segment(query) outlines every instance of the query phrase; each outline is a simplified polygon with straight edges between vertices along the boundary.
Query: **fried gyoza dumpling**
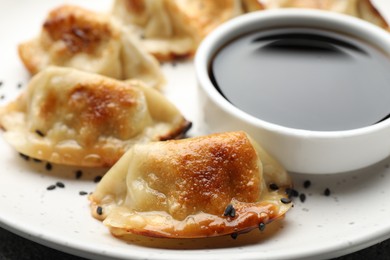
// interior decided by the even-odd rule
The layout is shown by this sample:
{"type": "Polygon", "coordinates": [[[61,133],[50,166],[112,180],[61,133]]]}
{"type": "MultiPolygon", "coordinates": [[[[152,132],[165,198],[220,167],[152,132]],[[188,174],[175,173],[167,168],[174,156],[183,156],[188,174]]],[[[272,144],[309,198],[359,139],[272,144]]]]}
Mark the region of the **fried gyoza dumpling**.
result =
{"type": "Polygon", "coordinates": [[[36,73],[51,65],[70,67],[111,77],[122,80],[135,78],[140,79],[152,86],[160,87],[165,81],[157,60],[143,49],[127,29],[115,23],[108,15],[97,13],[75,6],[64,5],[53,10],[49,13],[43,25],[40,35],[33,39],[19,45],[19,55],[27,68],[32,74],[36,73]]]}
{"type": "Polygon", "coordinates": [[[124,238],[130,234],[138,234],[157,237],[182,238],[194,238],[218,236],[245,232],[284,216],[292,203],[286,198],[285,188],[291,186],[290,178],[282,167],[268,155],[244,132],[229,132],[186,139],[135,145],[109,170],[90,197],[92,214],[97,219],[104,220],[104,224],[108,226],[113,235],[124,238]]]}
{"type": "MultiPolygon", "coordinates": [[[[319,1],[307,0],[259,0],[259,9],[287,8],[310,8],[331,11],[346,14],[360,18],[365,20],[385,29],[389,30],[389,26],[386,21],[375,7],[371,0],[323,0],[319,1]]],[[[253,0],[242,0],[250,2],[253,0]]],[[[253,8],[253,2],[252,5],[253,8]]]]}
{"type": "Polygon", "coordinates": [[[155,55],[158,59],[163,60],[171,59],[177,57],[193,55],[200,41],[213,29],[223,22],[242,13],[242,8],[240,0],[216,0],[212,1],[198,0],[163,0],[159,1],[151,0],[116,0],[114,4],[112,14],[116,18],[134,31],[140,37],[143,44],[149,52],[155,55]]]}
{"type": "Polygon", "coordinates": [[[143,86],[140,82],[123,82],[99,75],[80,71],[75,69],[59,67],[49,67],[33,77],[26,90],[14,101],[4,107],[0,108],[0,126],[5,130],[4,137],[17,151],[31,157],[55,163],[82,166],[111,166],[134,144],[140,142],[148,142],[152,140],[164,140],[176,137],[188,130],[189,122],[185,120],[176,107],[155,89],[143,86]]]}

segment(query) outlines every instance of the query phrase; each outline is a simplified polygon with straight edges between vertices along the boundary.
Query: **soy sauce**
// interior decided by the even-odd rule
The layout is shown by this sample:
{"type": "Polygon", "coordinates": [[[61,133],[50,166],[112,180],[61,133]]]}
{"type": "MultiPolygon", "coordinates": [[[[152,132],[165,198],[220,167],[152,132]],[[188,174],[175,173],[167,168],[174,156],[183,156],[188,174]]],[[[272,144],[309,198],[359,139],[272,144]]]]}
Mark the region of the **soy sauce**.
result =
{"type": "Polygon", "coordinates": [[[359,39],[335,32],[305,28],[286,28],[260,31],[245,35],[230,42],[221,48],[212,60],[209,70],[213,83],[223,96],[234,105],[249,114],[266,121],[288,127],[299,129],[322,131],[350,130],[374,124],[388,117],[390,113],[390,57],[383,52],[370,44],[359,39]]]}

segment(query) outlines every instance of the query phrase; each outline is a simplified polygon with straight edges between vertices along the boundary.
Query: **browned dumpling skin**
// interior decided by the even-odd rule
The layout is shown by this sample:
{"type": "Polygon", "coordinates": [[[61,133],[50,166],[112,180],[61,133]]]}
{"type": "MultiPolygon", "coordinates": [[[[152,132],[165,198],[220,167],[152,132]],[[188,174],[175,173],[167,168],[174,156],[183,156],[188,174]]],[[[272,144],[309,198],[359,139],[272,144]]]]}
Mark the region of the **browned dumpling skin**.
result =
{"type": "Polygon", "coordinates": [[[136,145],[123,156],[103,178],[90,198],[93,217],[104,221],[113,235],[126,239],[131,234],[137,234],[156,237],[179,238],[197,238],[218,236],[246,232],[258,227],[260,223],[266,224],[272,221],[283,217],[291,206],[286,196],[285,189],[292,186],[287,172],[244,132],[228,132],[179,140],[136,145]],[[272,183],[280,188],[274,191],[268,187],[272,183]]]}
{"type": "Polygon", "coordinates": [[[75,69],[59,67],[49,67],[33,77],[27,88],[16,100],[0,108],[0,126],[5,130],[4,137],[17,151],[30,157],[60,164],[94,167],[103,167],[112,166],[133,144],[178,137],[186,131],[190,125],[179,112],[177,108],[155,89],[145,86],[140,82],[123,82],[96,74],[84,72],[75,69]]]}
{"type": "Polygon", "coordinates": [[[159,88],[164,85],[165,79],[160,69],[157,60],[144,50],[128,30],[113,21],[109,15],[90,11],[81,7],[68,5],[64,5],[52,10],[45,19],[40,34],[35,38],[20,44],[18,48],[19,56],[31,74],[35,74],[51,65],[70,67],[111,77],[117,79],[124,80],[136,78],[142,80],[151,86],[159,88]]]}
{"type": "MultiPolygon", "coordinates": [[[[336,12],[345,14],[357,17],[372,23],[384,29],[389,30],[389,26],[384,18],[376,8],[371,0],[258,0],[259,4],[258,9],[290,8],[306,8],[317,9],[336,12]]],[[[242,0],[245,1],[252,2],[251,4],[252,10],[257,9],[256,8],[252,0],[242,0]]]]}
{"type": "Polygon", "coordinates": [[[138,35],[146,49],[160,60],[168,60],[180,57],[185,57],[192,56],[195,52],[197,47],[202,39],[217,26],[231,18],[243,13],[240,0],[217,0],[213,1],[195,0],[163,0],[159,1],[149,0],[115,0],[112,12],[113,16],[128,27],[138,35]]]}

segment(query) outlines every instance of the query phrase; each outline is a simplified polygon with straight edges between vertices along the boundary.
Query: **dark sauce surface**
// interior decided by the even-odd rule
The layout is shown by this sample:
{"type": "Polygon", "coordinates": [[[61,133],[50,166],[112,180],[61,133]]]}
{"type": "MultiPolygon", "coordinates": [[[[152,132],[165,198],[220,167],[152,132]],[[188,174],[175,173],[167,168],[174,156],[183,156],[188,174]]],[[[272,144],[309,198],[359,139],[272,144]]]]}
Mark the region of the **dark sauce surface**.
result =
{"type": "Polygon", "coordinates": [[[378,49],[360,40],[333,32],[316,30],[305,28],[290,28],[288,29],[275,29],[255,32],[233,40],[219,50],[210,64],[210,75],[214,84],[223,96],[234,105],[249,114],[266,121],[288,127],[299,129],[325,131],[350,130],[374,124],[389,116],[390,112],[390,58],[378,49]]]}

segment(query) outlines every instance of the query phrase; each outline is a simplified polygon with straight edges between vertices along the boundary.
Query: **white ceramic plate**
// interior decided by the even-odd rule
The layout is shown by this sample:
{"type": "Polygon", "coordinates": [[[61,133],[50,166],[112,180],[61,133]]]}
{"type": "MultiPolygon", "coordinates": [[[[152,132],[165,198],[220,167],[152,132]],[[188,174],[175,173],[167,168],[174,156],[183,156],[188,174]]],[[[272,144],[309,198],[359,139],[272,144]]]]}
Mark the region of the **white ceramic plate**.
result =
{"type": "MultiPolygon", "coordinates": [[[[47,170],[45,162],[25,161],[0,137],[0,225],[20,235],[50,247],[81,256],[97,259],[118,258],[149,259],[280,259],[331,258],[352,252],[374,244],[390,237],[390,202],[388,198],[390,194],[390,158],[366,169],[340,175],[293,175],[297,190],[306,194],[306,202],[295,199],[295,206],[282,222],[270,224],[264,232],[256,231],[240,236],[235,240],[228,237],[198,240],[166,240],[135,237],[133,242],[127,243],[112,237],[101,223],[90,216],[87,196],[78,195],[80,191],[92,192],[96,184],[93,180],[105,172],[91,169],[81,169],[84,175],[79,179],[75,179],[77,168],[54,165],[52,170],[47,170]],[[45,188],[57,182],[65,183],[65,188],[57,188],[50,191],[45,188]],[[310,180],[312,184],[309,188],[303,188],[302,184],[306,180],[310,180]],[[330,197],[322,194],[327,187],[331,192],[330,197]]],[[[0,45],[0,105],[14,98],[26,84],[29,78],[17,55],[16,47],[19,42],[30,38],[38,33],[42,21],[48,10],[64,2],[51,0],[39,1],[12,1],[0,0],[0,34],[2,38],[0,45]]],[[[194,128],[190,131],[190,135],[199,135],[205,133],[197,103],[197,92],[192,62],[174,64],[168,63],[162,66],[169,80],[166,94],[194,124],[194,128]]],[[[109,0],[99,1],[90,0],[78,3],[96,10],[108,10],[111,4],[109,0]]],[[[376,1],[389,14],[390,4],[387,0],[376,1]]]]}

